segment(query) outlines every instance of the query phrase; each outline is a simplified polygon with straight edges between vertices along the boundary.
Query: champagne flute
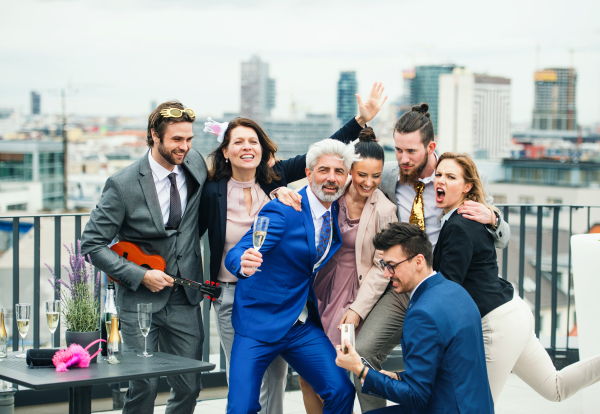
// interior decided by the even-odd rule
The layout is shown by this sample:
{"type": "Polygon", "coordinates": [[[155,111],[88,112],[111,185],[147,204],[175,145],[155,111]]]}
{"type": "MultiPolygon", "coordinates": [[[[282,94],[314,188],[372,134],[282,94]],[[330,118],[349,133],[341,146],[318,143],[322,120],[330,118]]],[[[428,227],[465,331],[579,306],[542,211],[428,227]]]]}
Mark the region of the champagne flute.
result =
{"type": "Polygon", "coordinates": [[[48,326],[50,330],[51,334],[51,341],[50,348],[54,348],[54,335],[59,323],[60,315],[60,301],[55,300],[53,301],[46,301],[45,306],[46,304],[46,315],[48,326]]]}
{"type": "Polygon", "coordinates": [[[137,304],[138,318],[139,325],[143,336],[145,345],[143,354],[138,354],[138,356],[143,357],[149,357],[153,356],[151,352],[147,352],[147,336],[151,328],[152,314],[152,303],[146,304],[137,304]]]}
{"type": "Polygon", "coordinates": [[[15,304],[15,315],[17,322],[19,333],[22,339],[22,353],[15,356],[17,358],[25,358],[26,356],[24,349],[24,339],[28,333],[30,321],[31,305],[32,304],[25,303],[21,304],[15,304]]]}
{"type": "MultiPolygon", "coordinates": [[[[268,217],[261,216],[257,216],[254,221],[253,236],[253,245],[256,250],[260,250],[266,238],[269,221],[268,217]]],[[[262,271],[260,269],[254,268],[258,272],[262,271]]]]}
{"type": "Polygon", "coordinates": [[[379,215],[378,218],[378,225],[377,232],[380,233],[388,227],[393,221],[393,216],[391,215],[379,215]]]}

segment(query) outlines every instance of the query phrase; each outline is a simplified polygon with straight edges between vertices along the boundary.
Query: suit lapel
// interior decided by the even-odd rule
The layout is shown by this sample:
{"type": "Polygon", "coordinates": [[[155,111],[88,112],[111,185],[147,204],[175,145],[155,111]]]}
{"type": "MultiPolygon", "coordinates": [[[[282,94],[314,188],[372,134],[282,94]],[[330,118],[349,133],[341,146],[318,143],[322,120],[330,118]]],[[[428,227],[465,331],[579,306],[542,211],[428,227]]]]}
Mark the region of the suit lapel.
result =
{"type": "Polygon", "coordinates": [[[299,193],[302,197],[301,203],[302,207],[301,215],[306,232],[307,237],[307,241],[310,253],[311,272],[316,262],[315,230],[314,225],[312,214],[305,187],[299,193]]]}
{"type": "Polygon", "coordinates": [[[425,280],[417,289],[414,293],[410,301],[407,312],[411,309],[413,305],[417,302],[424,292],[445,280],[444,276],[439,272],[425,280]]]}
{"type": "Polygon", "coordinates": [[[367,200],[364,207],[360,217],[359,226],[357,232],[356,240],[355,245],[355,253],[357,266],[361,266],[360,265],[362,258],[362,248],[366,231],[369,226],[370,226],[373,219],[377,220],[377,216],[375,213],[375,204],[377,200],[377,194],[375,191],[367,200]]]}
{"type": "Polygon", "coordinates": [[[219,181],[219,195],[218,199],[219,209],[219,215],[221,234],[222,241],[224,247],[225,243],[226,228],[227,214],[227,187],[228,179],[222,177],[219,181]]]}
{"type": "MultiPolygon", "coordinates": [[[[194,153],[190,151],[185,158],[185,160],[182,165],[185,170],[192,176],[195,181],[193,184],[192,190],[193,194],[198,188],[201,181],[198,170],[197,168],[192,168],[193,160],[190,160],[193,156],[194,153]]],[[[190,192],[190,187],[188,184],[188,195],[190,192]]]]}
{"type": "Polygon", "coordinates": [[[158,230],[166,233],[155,184],[153,178],[147,154],[142,160],[140,166],[140,184],[142,188],[149,211],[158,230]]]}
{"type": "Polygon", "coordinates": [[[390,161],[388,162],[393,164],[389,169],[385,175],[385,180],[383,180],[380,186],[382,190],[391,201],[397,203],[396,198],[396,186],[398,181],[399,171],[399,167],[397,163],[398,162],[390,161]]]}

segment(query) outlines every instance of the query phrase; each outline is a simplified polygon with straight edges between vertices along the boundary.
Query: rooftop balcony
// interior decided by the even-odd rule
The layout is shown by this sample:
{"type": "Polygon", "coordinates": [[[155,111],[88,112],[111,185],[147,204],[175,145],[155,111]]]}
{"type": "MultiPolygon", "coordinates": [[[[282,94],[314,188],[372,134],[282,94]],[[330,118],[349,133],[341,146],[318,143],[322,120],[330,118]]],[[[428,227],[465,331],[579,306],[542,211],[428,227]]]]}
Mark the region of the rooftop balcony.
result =
{"type": "MultiPolygon", "coordinates": [[[[589,232],[593,224],[600,221],[600,206],[548,205],[501,205],[504,215],[511,226],[513,235],[508,247],[498,253],[500,276],[509,280],[530,306],[536,321],[536,333],[552,358],[558,369],[579,360],[576,330],[575,298],[572,292],[571,257],[569,239],[572,234],[589,232]]],[[[62,245],[75,244],[89,218],[89,214],[16,215],[0,217],[0,305],[7,313],[6,325],[9,336],[9,347],[15,353],[18,349],[18,333],[13,313],[15,303],[24,302],[32,303],[32,327],[25,341],[25,348],[64,347],[64,326],[57,329],[54,344],[50,344],[50,334],[44,321],[43,301],[55,299],[55,294],[47,280],[51,276],[44,263],[56,269],[57,276],[61,277],[61,265],[67,265],[66,253],[62,245]]],[[[205,335],[202,359],[216,364],[215,371],[202,374],[203,387],[198,406],[223,409],[226,399],[225,361],[208,301],[203,301],[202,307],[205,335]]],[[[577,395],[566,402],[559,404],[549,403],[512,375],[497,406],[497,413],[567,412],[572,413],[582,412],[581,396],[577,395]]],[[[68,398],[68,390],[57,392],[42,392],[19,388],[15,397],[16,412],[34,413],[39,409],[45,413],[64,412],[64,405],[68,398]]],[[[94,411],[111,410],[113,389],[128,386],[124,383],[110,386],[93,386],[94,411]]],[[[297,376],[290,370],[285,413],[304,412],[301,395],[297,389],[297,376]]],[[[392,353],[385,368],[398,370],[403,367],[400,348],[392,353]]],[[[209,259],[207,239],[203,239],[204,275],[208,275],[209,259]]],[[[107,277],[103,275],[98,299],[102,304],[107,277]]],[[[159,392],[168,392],[168,386],[163,378],[159,392]]],[[[157,406],[167,402],[159,395],[157,406]]],[[[359,413],[359,405],[355,403],[355,412],[359,413]]]]}

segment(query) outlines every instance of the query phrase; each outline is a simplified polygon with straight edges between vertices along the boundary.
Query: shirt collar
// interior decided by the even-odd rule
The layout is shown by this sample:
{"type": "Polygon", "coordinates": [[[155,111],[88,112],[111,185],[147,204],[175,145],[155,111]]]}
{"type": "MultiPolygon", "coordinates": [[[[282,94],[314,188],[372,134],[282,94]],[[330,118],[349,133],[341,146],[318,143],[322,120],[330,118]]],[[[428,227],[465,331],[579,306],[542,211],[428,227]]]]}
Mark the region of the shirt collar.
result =
{"type": "Polygon", "coordinates": [[[411,291],[410,295],[410,299],[412,299],[413,295],[422,283],[429,278],[437,274],[436,270],[435,272],[434,270],[430,275],[425,278],[411,291]]]}
{"type": "Polygon", "coordinates": [[[331,210],[331,204],[329,208],[325,208],[318,198],[313,192],[310,186],[311,185],[307,185],[306,189],[308,201],[310,206],[312,215],[313,215],[313,219],[317,219],[322,217],[326,212],[331,210]]]}
{"type": "MultiPolygon", "coordinates": [[[[423,178],[419,178],[418,180],[426,185],[433,182],[433,181],[435,177],[435,169],[434,171],[431,175],[431,176],[423,178]]],[[[439,158],[436,152],[434,152],[434,155],[437,161],[439,158]]],[[[398,180],[400,183],[400,173],[398,176],[398,180]]]]}
{"type": "Polygon", "coordinates": [[[440,223],[440,229],[442,228],[445,223],[450,217],[458,208],[458,206],[442,216],[440,223]]]}
{"type": "Polygon", "coordinates": [[[182,173],[181,166],[177,165],[174,167],[173,171],[169,171],[159,164],[152,156],[152,149],[150,149],[148,153],[148,157],[151,169],[159,181],[161,181],[167,177],[171,172],[175,172],[178,175],[182,173]]]}

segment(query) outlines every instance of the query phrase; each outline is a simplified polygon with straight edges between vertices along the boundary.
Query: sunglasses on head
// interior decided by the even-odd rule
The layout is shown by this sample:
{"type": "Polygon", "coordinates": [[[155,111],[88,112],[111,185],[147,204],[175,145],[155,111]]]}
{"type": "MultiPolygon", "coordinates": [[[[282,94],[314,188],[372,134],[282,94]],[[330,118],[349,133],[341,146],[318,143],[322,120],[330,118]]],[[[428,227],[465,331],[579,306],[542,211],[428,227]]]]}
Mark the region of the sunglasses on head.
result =
{"type": "Polygon", "coordinates": [[[162,110],[161,109],[160,113],[164,118],[168,118],[172,117],[174,118],[178,118],[182,116],[184,112],[188,114],[189,116],[193,118],[195,117],[195,113],[192,109],[188,108],[182,110],[178,108],[167,108],[162,110]]]}

